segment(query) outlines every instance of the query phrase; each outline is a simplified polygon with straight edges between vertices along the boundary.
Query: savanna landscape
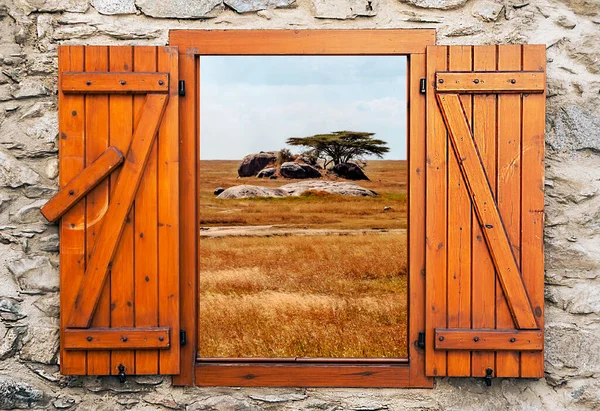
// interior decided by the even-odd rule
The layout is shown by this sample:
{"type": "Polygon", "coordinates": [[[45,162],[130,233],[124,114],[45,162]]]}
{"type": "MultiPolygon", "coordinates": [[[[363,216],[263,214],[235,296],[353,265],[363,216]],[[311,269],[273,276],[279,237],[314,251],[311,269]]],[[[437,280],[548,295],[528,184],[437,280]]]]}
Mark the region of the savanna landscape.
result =
{"type": "MultiPolygon", "coordinates": [[[[302,180],[276,178],[238,177],[239,160],[200,160],[200,255],[199,356],[203,358],[228,357],[254,357],[291,358],[299,357],[378,358],[406,357],[407,279],[407,165],[404,160],[368,160],[364,169],[369,179],[356,182],[362,187],[375,191],[377,196],[344,196],[311,189],[299,195],[282,197],[218,198],[214,190],[248,184],[274,188],[302,180]]],[[[322,170],[321,180],[336,182],[344,180],[322,170]]]]}

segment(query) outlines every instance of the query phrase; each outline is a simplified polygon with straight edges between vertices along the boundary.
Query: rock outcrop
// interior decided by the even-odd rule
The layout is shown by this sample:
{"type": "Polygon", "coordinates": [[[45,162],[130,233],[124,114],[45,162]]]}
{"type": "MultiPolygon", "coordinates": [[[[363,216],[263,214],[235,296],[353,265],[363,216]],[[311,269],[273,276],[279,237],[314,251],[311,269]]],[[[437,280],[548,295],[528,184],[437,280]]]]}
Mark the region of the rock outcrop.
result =
{"type": "Polygon", "coordinates": [[[299,179],[320,178],[321,176],[319,170],[314,167],[310,165],[306,164],[291,162],[286,162],[281,165],[280,169],[280,173],[283,177],[291,179],[299,179]]]}
{"type": "Polygon", "coordinates": [[[248,177],[255,176],[263,169],[269,165],[274,163],[277,159],[278,151],[270,151],[268,152],[262,152],[255,154],[250,154],[244,157],[241,162],[238,168],[238,175],[241,177],[248,177]]]}
{"type": "Polygon", "coordinates": [[[222,199],[236,199],[258,197],[284,197],[288,195],[288,193],[282,189],[259,186],[247,185],[241,185],[235,186],[226,189],[217,196],[217,198],[222,199]]]}
{"type": "Polygon", "coordinates": [[[370,180],[359,166],[353,163],[342,163],[340,164],[336,164],[331,170],[332,173],[338,177],[351,180],[370,180]]]}
{"type": "Polygon", "coordinates": [[[222,199],[239,199],[257,197],[275,197],[298,196],[310,191],[319,192],[325,192],[331,194],[346,196],[367,196],[374,197],[379,195],[375,191],[362,187],[353,183],[326,181],[318,181],[312,180],[287,184],[278,188],[274,188],[261,186],[245,185],[233,186],[223,191],[217,198],[222,199]]]}

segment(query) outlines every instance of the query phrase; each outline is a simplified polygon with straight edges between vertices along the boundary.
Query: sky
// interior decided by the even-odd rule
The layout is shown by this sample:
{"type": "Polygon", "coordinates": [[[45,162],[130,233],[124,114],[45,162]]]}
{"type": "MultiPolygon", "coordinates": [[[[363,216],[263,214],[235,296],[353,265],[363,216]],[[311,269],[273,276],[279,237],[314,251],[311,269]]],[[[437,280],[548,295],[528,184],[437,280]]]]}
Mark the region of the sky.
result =
{"type": "Polygon", "coordinates": [[[390,150],[384,159],[406,159],[406,59],[402,56],[203,56],[200,60],[200,155],[202,160],[223,159],[240,159],[247,154],[288,148],[294,153],[300,153],[303,148],[286,146],[285,142],[288,137],[301,137],[343,130],[374,132],[376,137],[387,142],[390,150]]]}

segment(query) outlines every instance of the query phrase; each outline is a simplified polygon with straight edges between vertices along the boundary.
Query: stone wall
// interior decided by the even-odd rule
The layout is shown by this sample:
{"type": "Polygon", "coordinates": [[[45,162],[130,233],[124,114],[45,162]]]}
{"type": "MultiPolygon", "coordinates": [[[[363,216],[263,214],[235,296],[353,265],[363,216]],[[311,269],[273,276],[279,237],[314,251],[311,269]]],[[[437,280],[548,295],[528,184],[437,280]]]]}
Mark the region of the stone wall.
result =
{"type": "Polygon", "coordinates": [[[228,0],[0,0],[0,408],[99,409],[302,409],[565,409],[600,409],[600,0],[228,0]],[[168,377],[138,377],[121,386],[114,378],[68,378],[58,374],[58,226],[45,223],[38,208],[57,191],[57,45],[62,44],[167,44],[169,29],[237,29],[414,28],[437,28],[439,44],[546,43],[548,56],[546,275],[546,380],[496,380],[492,388],[485,388],[480,380],[438,379],[435,390],[277,389],[228,389],[172,388],[168,377]]]}

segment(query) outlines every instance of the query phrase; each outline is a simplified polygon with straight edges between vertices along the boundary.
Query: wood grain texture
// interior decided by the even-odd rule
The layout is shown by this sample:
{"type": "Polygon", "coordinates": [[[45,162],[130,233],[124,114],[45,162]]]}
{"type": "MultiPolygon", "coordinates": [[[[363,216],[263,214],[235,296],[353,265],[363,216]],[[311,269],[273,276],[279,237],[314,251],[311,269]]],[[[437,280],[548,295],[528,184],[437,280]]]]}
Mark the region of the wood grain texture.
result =
{"type": "Polygon", "coordinates": [[[86,328],[90,326],[91,319],[100,298],[100,293],[108,274],[116,251],[117,245],[126,222],[126,217],[132,205],[141,177],[146,162],[166,105],[167,97],[163,95],[154,95],[150,94],[146,98],[145,106],[129,150],[126,155],[126,160],[120,173],[113,194],[113,199],[105,215],[106,224],[102,228],[98,235],[97,245],[94,249],[90,258],[89,264],[83,277],[81,287],[72,308],[68,321],[69,327],[78,328],[86,328]]]}
{"type": "MultiPolygon", "coordinates": [[[[525,94],[522,100],[522,129],[521,162],[527,166],[522,169],[521,202],[521,270],[524,282],[529,293],[538,326],[543,330],[544,322],[544,169],[544,157],[545,105],[546,99],[544,94],[525,94]]],[[[539,378],[544,376],[544,357],[543,352],[522,352],[521,357],[521,377],[528,378],[539,378]]],[[[544,70],[546,63],[546,48],[542,45],[523,45],[523,70],[544,70]]]]}
{"type": "MultiPolygon", "coordinates": [[[[85,271],[85,198],[63,215],[60,224],[60,301],[61,313],[60,317],[61,333],[60,372],[64,375],[85,375],[87,368],[87,352],[65,352],[64,347],[64,331],[66,327],[68,310],[74,303],[81,279],[85,271]]],[[[83,171],[85,167],[85,96],[73,95],[67,95],[58,90],[59,108],[59,186],[63,190],[69,182],[83,171]]],[[[85,48],[81,46],[59,46],[58,54],[59,74],[59,80],[64,71],[75,70],[80,71],[84,69],[85,57],[85,48]]]]}
{"type": "Polygon", "coordinates": [[[228,386],[251,387],[271,386],[292,387],[371,387],[376,388],[409,386],[409,365],[336,365],[262,364],[211,364],[201,363],[196,366],[196,386],[228,386]]]}
{"type": "Polygon", "coordinates": [[[177,46],[182,50],[189,48],[196,48],[203,55],[314,55],[322,54],[326,55],[365,54],[374,55],[424,53],[426,46],[435,44],[435,30],[431,29],[390,29],[386,30],[203,30],[171,30],[169,34],[169,44],[177,46]]]}
{"type": "Polygon", "coordinates": [[[125,350],[130,351],[134,349],[168,349],[170,346],[170,331],[168,327],[140,327],[134,328],[121,327],[117,328],[65,329],[65,350],[125,350]]]}
{"type": "MultiPolygon", "coordinates": [[[[107,95],[87,95],[85,109],[86,139],[85,145],[86,151],[86,166],[90,166],[106,149],[109,145],[109,99],[107,95]]],[[[109,188],[108,181],[104,180],[86,195],[86,249],[87,269],[92,252],[97,243],[99,233],[105,220],[104,218],[109,199],[109,188]]],[[[90,322],[93,327],[110,327],[110,286],[107,282],[99,291],[97,308],[90,322]]],[[[85,70],[93,72],[108,71],[108,46],[88,46],[86,50],[85,70]]],[[[109,374],[111,354],[109,350],[88,352],[87,373],[91,375],[104,375],[109,374]]]]}
{"type": "Polygon", "coordinates": [[[88,167],[87,167],[46,203],[41,207],[40,211],[49,222],[53,222],[57,220],[90,191],[95,187],[108,175],[123,162],[123,154],[115,147],[109,147],[109,148],[88,167]]]}
{"type": "MultiPolygon", "coordinates": [[[[498,110],[497,129],[498,135],[497,158],[498,175],[497,198],[498,209],[503,220],[514,256],[519,266],[521,249],[520,242],[520,200],[521,180],[521,157],[520,153],[521,145],[521,96],[516,94],[498,96],[498,110]]],[[[519,366],[520,354],[516,352],[497,352],[496,357],[496,376],[501,377],[518,377],[520,373],[519,366]]],[[[521,45],[507,45],[498,48],[498,70],[521,70],[521,45]]],[[[496,328],[515,328],[500,281],[496,278],[496,328]]]]}
{"type": "MultiPolygon", "coordinates": [[[[472,208],[467,188],[456,157],[450,152],[448,156],[448,226],[447,231],[448,247],[447,288],[448,308],[447,321],[448,327],[465,328],[471,328],[471,242],[472,208]]],[[[472,46],[453,46],[448,49],[448,69],[456,71],[469,71],[472,67],[472,46]]],[[[447,353],[447,371],[449,375],[460,376],[470,376],[471,360],[471,355],[469,351],[456,351],[447,353]]],[[[471,121],[472,97],[468,95],[461,95],[460,98],[466,113],[467,121],[471,121]]]]}
{"type": "MultiPolygon", "coordinates": [[[[159,356],[159,370],[161,374],[176,374],[180,373],[179,314],[180,295],[179,288],[179,220],[179,111],[177,91],[177,79],[174,75],[170,79],[170,99],[161,122],[158,133],[158,165],[157,169],[158,181],[158,261],[158,318],[160,326],[169,326],[172,332],[172,346],[170,350],[160,351],[159,356]]],[[[173,73],[178,73],[178,49],[173,47],[163,47],[158,50],[157,61],[157,70],[173,73]]],[[[197,315],[194,311],[186,315],[197,315]]]]}
{"type": "MultiPolygon", "coordinates": [[[[113,70],[118,72],[105,73],[96,72],[92,73],[88,72],[67,72],[63,74],[60,85],[63,93],[86,93],[84,94],[99,93],[103,94],[110,93],[168,93],[169,89],[169,73],[131,73],[130,70],[113,70]]],[[[114,45],[110,50],[117,50],[120,48],[114,45]]],[[[124,46],[130,49],[132,47],[124,46]]]]}
{"type": "Polygon", "coordinates": [[[458,95],[454,94],[437,95],[446,122],[456,156],[460,161],[460,165],[481,227],[511,312],[516,324],[519,329],[536,329],[537,326],[527,293],[523,284],[520,273],[511,249],[508,237],[494,199],[493,194],[477,149],[458,95]]]}
{"type": "MultiPolygon", "coordinates": [[[[135,215],[133,211],[127,215],[121,238],[116,240],[118,244],[113,260],[110,278],[111,296],[111,325],[115,327],[134,327],[134,309],[139,307],[134,307],[133,293],[134,250],[133,226],[135,219],[135,215]]],[[[111,144],[117,145],[122,148],[123,152],[127,152],[131,144],[132,135],[134,131],[132,104],[132,96],[128,94],[114,94],[109,96],[110,118],[110,134],[111,144]]],[[[133,48],[129,46],[115,46],[109,48],[109,71],[122,73],[132,71],[132,56],[133,48]]],[[[135,373],[134,351],[118,351],[111,354],[111,374],[116,375],[119,371],[119,365],[123,365],[128,374],[135,373]]],[[[115,194],[120,173],[111,177],[111,193],[115,194]]]]}
{"type": "MultiPolygon", "coordinates": [[[[158,196],[157,151],[158,143],[155,139],[135,200],[134,211],[135,217],[134,221],[133,234],[135,254],[134,261],[134,287],[135,325],[143,327],[158,326],[158,196]]],[[[151,46],[138,46],[133,49],[133,72],[153,72],[157,70],[157,58],[158,48],[151,46]]],[[[155,374],[159,373],[158,364],[158,350],[142,350],[135,353],[136,374],[155,374]]],[[[146,98],[142,95],[135,95],[133,99],[133,119],[139,118],[146,98]]]]}
{"type": "Polygon", "coordinates": [[[198,231],[199,225],[198,220],[199,166],[199,141],[200,137],[198,115],[199,111],[199,65],[197,61],[197,57],[192,50],[179,48],[179,77],[187,83],[186,97],[180,99],[179,111],[180,165],[179,179],[180,193],[193,193],[197,195],[186,195],[180,197],[180,228],[179,235],[180,247],[179,251],[180,271],[180,320],[181,328],[187,330],[187,344],[180,349],[180,361],[181,365],[180,374],[173,376],[173,384],[183,386],[190,386],[194,384],[195,376],[195,364],[197,348],[198,300],[198,231]]]}
{"type": "Polygon", "coordinates": [[[425,369],[425,351],[417,346],[419,333],[425,330],[425,192],[425,185],[426,149],[425,145],[426,131],[426,98],[420,91],[420,79],[426,77],[426,62],[425,55],[411,55],[408,60],[408,74],[407,82],[409,102],[408,116],[409,196],[408,195],[409,221],[408,245],[409,267],[408,296],[409,301],[408,320],[408,350],[410,365],[410,387],[433,387],[433,379],[426,376],[425,369]]]}
{"type": "MultiPolygon", "coordinates": [[[[493,262],[478,219],[475,208],[473,209],[472,220],[472,303],[472,328],[495,328],[495,300],[494,296],[496,277],[493,262]]],[[[491,185],[492,192],[495,196],[496,180],[496,167],[495,163],[496,143],[496,94],[477,94],[473,96],[472,117],[472,123],[471,127],[486,175],[491,185]]],[[[496,46],[473,46],[473,70],[480,71],[496,71],[496,46]]],[[[471,365],[473,376],[485,376],[488,368],[495,369],[495,354],[491,352],[485,352],[473,351],[471,365]]]]}
{"type": "MultiPolygon", "coordinates": [[[[544,93],[546,81],[544,71],[535,71],[529,72],[517,71],[505,72],[501,71],[487,72],[438,72],[436,75],[436,92],[468,93],[544,93]]],[[[512,70],[517,70],[521,67],[514,69],[512,70]]]]}
{"type": "Polygon", "coordinates": [[[426,145],[427,149],[426,160],[426,338],[426,371],[428,376],[441,376],[446,375],[447,360],[445,351],[436,351],[434,345],[434,327],[447,327],[447,166],[448,144],[446,127],[435,99],[435,72],[447,70],[447,47],[443,46],[427,47],[427,128],[426,145]]]}
{"type": "Polygon", "coordinates": [[[485,329],[435,329],[435,344],[437,350],[460,350],[497,351],[504,350],[511,351],[515,350],[522,351],[526,350],[535,351],[541,351],[544,343],[543,332],[539,330],[535,331],[507,329],[497,329],[493,330],[485,329]]]}

